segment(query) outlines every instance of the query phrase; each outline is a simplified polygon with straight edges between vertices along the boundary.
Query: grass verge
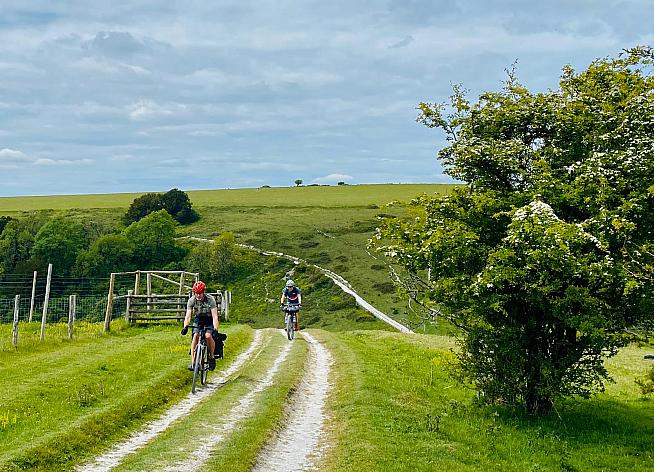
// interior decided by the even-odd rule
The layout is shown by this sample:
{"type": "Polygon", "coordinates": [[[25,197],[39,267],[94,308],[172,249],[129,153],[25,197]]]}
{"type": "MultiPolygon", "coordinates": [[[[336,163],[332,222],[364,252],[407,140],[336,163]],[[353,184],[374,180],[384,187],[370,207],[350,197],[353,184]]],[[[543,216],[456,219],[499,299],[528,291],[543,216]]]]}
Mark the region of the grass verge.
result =
{"type": "MultiPolygon", "coordinates": [[[[113,332],[109,335],[81,335],[71,342],[36,343],[33,351],[24,345],[16,352],[0,352],[2,363],[0,373],[0,412],[5,412],[11,420],[0,427],[0,442],[4,446],[0,454],[0,470],[64,470],[105,448],[114,441],[126,436],[189,392],[191,377],[185,367],[187,363],[188,339],[180,337],[177,325],[136,327],[113,332]],[[33,380],[24,373],[33,371],[37,377],[33,380]],[[12,395],[18,389],[21,395],[12,395]]],[[[251,337],[251,331],[243,326],[228,326],[225,330],[229,335],[225,352],[227,363],[241,350],[251,337]]]]}
{"type": "Polygon", "coordinates": [[[480,407],[475,404],[473,392],[460,386],[448,373],[452,340],[446,337],[367,332],[340,333],[318,332],[317,336],[333,351],[335,362],[334,391],[331,398],[333,448],[323,470],[426,471],[440,470],[457,471],[488,470],[516,471],[537,470],[653,470],[654,454],[651,445],[654,440],[654,401],[641,397],[631,375],[643,372],[649,367],[638,348],[628,347],[607,365],[617,381],[603,393],[589,400],[559,402],[555,412],[545,418],[535,418],[502,406],[480,407]]]}

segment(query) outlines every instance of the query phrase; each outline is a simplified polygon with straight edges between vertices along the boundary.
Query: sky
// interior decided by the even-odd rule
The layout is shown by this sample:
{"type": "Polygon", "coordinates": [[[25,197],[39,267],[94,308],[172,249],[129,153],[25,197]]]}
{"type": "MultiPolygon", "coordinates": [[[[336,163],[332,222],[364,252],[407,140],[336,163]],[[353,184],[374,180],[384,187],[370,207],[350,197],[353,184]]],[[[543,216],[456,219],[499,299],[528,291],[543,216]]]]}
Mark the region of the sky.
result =
{"type": "Polygon", "coordinates": [[[654,43],[654,0],[555,0],[535,2],[520,0],[274,0],[98,1],[74,0],[1,0],[0,5],[0,196],[136,192],[163,192],[175,187],[184,190],[293,185],[298,178],[305,184],[420,183],[450,183],[435,155],[445,144],[443,133],[415,123],[419,102],[446,102],[454,84],[463,84],[472,100],[485,90],[499,90],[508,68],[517,60],[517,76],[532,92],[556,88],[564,64],[583,70],[594,58],[616,56],[623,48],[654,43]]]}

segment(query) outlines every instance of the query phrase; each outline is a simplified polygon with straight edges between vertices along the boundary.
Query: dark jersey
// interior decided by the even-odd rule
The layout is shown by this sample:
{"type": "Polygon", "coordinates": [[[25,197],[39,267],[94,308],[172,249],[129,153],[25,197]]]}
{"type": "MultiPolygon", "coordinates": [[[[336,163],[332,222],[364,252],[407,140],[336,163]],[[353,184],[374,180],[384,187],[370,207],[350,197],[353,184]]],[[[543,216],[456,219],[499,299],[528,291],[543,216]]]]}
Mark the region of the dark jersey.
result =
{"type": "Polygon", "coordinates": [[[299,297],[298,297],[301,292],[301,288],[295,286],[290,288],[286,286],[283,290],[283,294],[286,298],[288,304],[299,304],[299,297]]]}

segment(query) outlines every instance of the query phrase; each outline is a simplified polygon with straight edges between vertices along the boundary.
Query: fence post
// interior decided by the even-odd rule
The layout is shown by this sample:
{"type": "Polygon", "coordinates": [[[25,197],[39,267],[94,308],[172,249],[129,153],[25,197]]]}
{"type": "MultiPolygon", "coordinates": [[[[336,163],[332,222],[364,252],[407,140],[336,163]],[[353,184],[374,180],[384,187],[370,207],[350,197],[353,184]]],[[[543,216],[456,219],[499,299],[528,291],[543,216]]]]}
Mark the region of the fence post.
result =
{"type": "Polygon", "coordinates": [[[76,295],[69,295],[69,305],[68,328],[68,338],[72,340],[73,334],[73,326],[75,318],[76,308],[76,295]]]}
{"type": "Polygon", "coordinates": [[[131,307],[131,303],[133,292],[132,290],[128,290],[128,295],[126,301],[126,305],[125,318],[127,322],[131,322],[130,311],[131,307]]]}
{"type": "Polygon", "coordinates": [[[231,295],[231,292],[227,291],[223,291],[223,300],[224,310],[223,317],[225,321],[229,321],[229,307],[231,295]]]}
{"type": "Polygon", "coordinates": [[[16,295],[15,298],[14,310],[13,327],[13,331],[12,342],[15,347],[18,343],[18,329],[19,315],[19,311],[20,295],[16,295]]]}
{"type": "Polygon", "coordinates": [[[150,304],[151,301],[150,296],[152,294],[152,290],[151,273],[147,271],[146,285],[147,283],[147,297],[148,295],[147,301],[148,305],[147,306],[147,311],[150,312],[152,308],[150,304]]]}
{"type": "Polygon", "coordinates": [[[37,271],[34,271],[33,276],[33,280],[30,305],[29,317],[29,321],[31,324],[33,317],[34,308],[35,302],[35,295],[36,289],[37,275],[37,271]]]}
{"type": "Polygon", "coordinates": [[[133,294],[136,295],[140,294],[139,293],[140,277],[140,270],[137,270],[135,274],[135,281],[133,294]]]}
{"type": "Polygon", "coordinates": [[[42,315],[41,330],[40,335],[40,339],[43,340],[45,339],[45,330],[49,299],[52,273],[52,264],[48,264],[48,269],[46,286],[46,290],[43,308],[42,315]]]}
{"type": "Polygon", "coordinates": [[[107,305],[105,317],[104,332],[110,331],[110,325],[112,316],[113,306],[113,293],[114,289],[115,273],[112,273],[110,277],[109,292],[108,291],[107,305]]]}

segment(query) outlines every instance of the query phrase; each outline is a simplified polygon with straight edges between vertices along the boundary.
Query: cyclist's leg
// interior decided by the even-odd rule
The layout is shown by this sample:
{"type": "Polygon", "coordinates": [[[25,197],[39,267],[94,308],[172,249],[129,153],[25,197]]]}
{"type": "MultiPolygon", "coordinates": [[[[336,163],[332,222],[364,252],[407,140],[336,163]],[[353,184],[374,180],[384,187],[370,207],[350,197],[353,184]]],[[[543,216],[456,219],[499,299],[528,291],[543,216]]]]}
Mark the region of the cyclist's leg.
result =
{"type": "Polygon", "coordinates": [[[194,332],[193,335],[191,349],[191,367],[193,366],[195,355],[196,348],[199,341],[199,334],[196,332],[194,332]]]}
{"type": "Polygon", "coordinates": [[[209,347],[209,351],[210,357],[213,357],[215,349],[215,342],[211,333],[207,332],[205,338],[209,347]]]}
{"type": "Polygon", "coordinates": [[[209,351],[209,356],[208,354],[209,362],[209,369],[214,371],[216,363],[214,356],[215,348],[215,343],[212,336],[210,332],[206,332],[206,339],[209,351]]]}

